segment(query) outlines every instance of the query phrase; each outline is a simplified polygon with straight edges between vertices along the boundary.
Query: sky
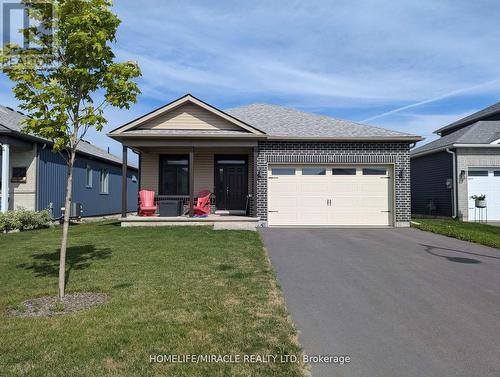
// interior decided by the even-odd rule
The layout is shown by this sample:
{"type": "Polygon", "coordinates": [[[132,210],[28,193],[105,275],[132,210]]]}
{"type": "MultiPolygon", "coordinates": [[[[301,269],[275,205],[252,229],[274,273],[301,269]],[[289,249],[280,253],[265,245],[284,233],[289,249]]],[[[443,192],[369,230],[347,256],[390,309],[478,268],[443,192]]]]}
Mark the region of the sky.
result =
{"type": "MultiPolygon", "coordinates": [[[[130,110],[108,109],[106,115],[109,122],[102,133],[92,132],[86,136],[91,142],[118,155],[122,152],[120,144],[107,137],[104,133],[188,93],[222,109],[253,103],[270,103],[421,135],[428,141],[435,139],[434,130],[475,111],[500,101],[500,30],[498,23],[500,4],[498,0],[388,0],[248,1],[200,1],[118,0],[112,8],[122,21],[114,48],[117,61],[132,60],[139,62],[143,75],[138,81],[142,94],[130,110]]],[[[9,80],[2,74],[0,78],[0,104],[17,108],[9,80]]]]}

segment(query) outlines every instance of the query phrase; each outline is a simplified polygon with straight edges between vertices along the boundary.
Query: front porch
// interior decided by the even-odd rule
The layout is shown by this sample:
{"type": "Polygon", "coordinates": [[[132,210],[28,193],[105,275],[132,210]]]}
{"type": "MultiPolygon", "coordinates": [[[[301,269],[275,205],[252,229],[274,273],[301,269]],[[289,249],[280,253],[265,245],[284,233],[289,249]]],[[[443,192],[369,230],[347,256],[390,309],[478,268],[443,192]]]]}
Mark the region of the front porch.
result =
{"type": "Polygon", "coordinates": [[[188,94],[112,131],[107,135],[123,144],[123,164],[127,163],[127,149],[131,149],[139,155],[139,190],[155,191],[155,200],[159,208],[164,201],[163,211],[158,211],[152,219],[127,219],[126,206],[126,186],[123,185],[122,217],[124,226],[132,224],[178,225],[190,223],[242,223],[256,223],[257,219],[257,169],[258,141],[265,139],[265,133],[188,94]],[[211,193],[211,210],[208,217],[195,217],[196,196],[203,191],[211,193]]]}
{"type": "MultiPolygon", "coordinates": [[[[155,202],[157,210],[154,216],[131,216],[124,212],[121,221],[122,226],[198,225],[213,225],[215,229],[255,229],[259,224],[255,199],[257,190],[256,186],[257,176],[256,166],[257,150],[255,146],[250,147],[194,146],[189,148],[141,147],[132,147],[139,155],[139,189],[155,191],[155,202]],[[195,215],[194,207],[197,202],[197,193],[208,190],[211,194],[211,213],[205,217],[199,217],[195,215]],[[162,205],[169,202],[179,209],[177,216],[167,215],[162,210],[162,205]]],[[[124,145],[123,156],[125,162],[128,147],[124,145]]],[[[126,209],[126,192],[122,203],[126,209]]]]}

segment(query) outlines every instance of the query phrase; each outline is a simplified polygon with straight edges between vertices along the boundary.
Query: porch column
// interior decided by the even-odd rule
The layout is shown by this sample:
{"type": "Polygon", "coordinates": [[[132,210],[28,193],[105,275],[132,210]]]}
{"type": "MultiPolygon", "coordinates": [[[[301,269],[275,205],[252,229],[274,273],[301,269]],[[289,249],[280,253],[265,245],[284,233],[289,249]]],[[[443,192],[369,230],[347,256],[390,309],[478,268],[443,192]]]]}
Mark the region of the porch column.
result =
{"type": "Polygon", "coordinates": [[[10,144],[2,144],[2,162],[1,193],[2,193],[1,200],[1,212],[7,212],[9,203],[9,196],[10,166],[9,160],[10,158],[10,144]]]}
{"type": "Polygon", "coordinates": [[[194,212],[194,208],[193,210],[194,204],[194,147],[189,153],[189,162],[188,166],[189,176],[189,216],[193,218],[194,212]]]}
{"type": "Polygon", "coordinates": [[[122,147],[122,199],[122,218],[126,218],[127,216],[127,182],[127,178],[128,164],[127,160],[128,154],[128,149],[124,144],[122,147]]]}
{"type": "Polygon", "coordinates": [[[257,215],[257,191],[258,169],[257,163],[258,153],[258,147],[253,147],[253,177],[252,186],[253,212],[253,216],[256,217],[257,215]]]}

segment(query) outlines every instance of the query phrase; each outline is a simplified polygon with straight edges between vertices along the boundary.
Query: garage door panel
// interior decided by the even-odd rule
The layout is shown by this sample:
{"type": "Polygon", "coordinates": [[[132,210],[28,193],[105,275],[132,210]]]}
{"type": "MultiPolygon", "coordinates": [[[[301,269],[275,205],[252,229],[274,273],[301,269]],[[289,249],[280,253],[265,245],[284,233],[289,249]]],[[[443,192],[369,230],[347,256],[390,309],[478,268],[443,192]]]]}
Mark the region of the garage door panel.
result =
{"type": "Polygon", "coordinates": [[[372,196],[370,197],[364,197],[360,199],[360,203],[363,208],[379,208],[382,210],[388,210],[389,208],[389,204],[387,196],[383,197],[384,196],[372,196]]]}
{"type": "Polygon", "coordinates": [[[314,225],[329,225],[328,218],[328,217],[325,213],[325,216],[318,216],[317,213],[307,213],[301,212],[303,213],[299,213],[298,218],[299,224],[314,225]]]}
{"type": "Polygon", "coordinates": [[[274,207],[269,209],[272,210],[274,208],[278,208],[282,210],[289,208],[294,211],[295,211],[296,206],[297,208],[299,202],[299,198],[295,196],[286,197],[282,196],[284,197],[277,197],[273,198],[272,205],[272,207],[274,207]]]}
{"type": "Polygon", "coordinates": [[[328,188],[331,195],[338,196],[346,196],[348,197],[353,195],[353,193],[359,193],[361,186],[357,182],[349,181],[334,181],[334,177],[330,183],[329,182],[328,188]]]}
{"type": "Polygon", "coordinates": [[[288,225],[296,225],[300,222],[295,211],[281,211],[276,213],[274,212],[270,212],[269,215],[269,223],[271,224],[288,225]]]}
{"type": "Polygon", "coordinates": [[[284,194],[294,194],[299,191],[299,184],[300,183],[295,180],[281,180],[277,181],[272,181],[269,186],[272,191],[277,193],[284,194]]]}
{"type": "MultiPolygon", "coordinates": [[[[325,185],[325,182],[318,181],[314,181],[312,182],[301,182],[299,185],[298,190],[303,194],[316,194],[320,193],[326,196],[327,192],[325,185]]],[[[306,176],[302,176],[303,179],[306,176]]]]}
{"type": "Polygon", "coordinates": [[[298,205],[302,211],[317,211],[325,208],[326,211],[326,199],[324,195],[320,196],[303,196],[299,197],[298,201],[298,205]]]}
{"type": "MultiPolygon", "coordinates": [[[[500,171],[500,167],[495,167],[493,168],[489,167],[487,168],[479,168],[469,169],[468,180],[468,196],[469,220],[472,221],[476,220],[475,215],[479,215],[475,208],[474,200],[470,199],[470,196],[483,194],[486,195],[488,220],[500,220],[500,175],[494,173],[500,171]],[[474,171],[483,172],[487,172],[487,176],[473,176],[474,171]]],[[[483,214],[484,219],[486,216],[486,210],[483,214]]]]}
{"type": "Polygon", "coordinates": [[[269,211],[278,211],[269,213],[269,225],[387,225],[391,224],[390,201],[391,180],[379,175],[362,175],[363,167],[350,168],[356,170],[356,175],[332,175],[332,170],[327,170],[327,174],[319,176],[307,175],[301,175],[302,167],[294,165],[297,174],[292,176],[281,176],[277,179],[269,179],[268,201],[269,211]]]}

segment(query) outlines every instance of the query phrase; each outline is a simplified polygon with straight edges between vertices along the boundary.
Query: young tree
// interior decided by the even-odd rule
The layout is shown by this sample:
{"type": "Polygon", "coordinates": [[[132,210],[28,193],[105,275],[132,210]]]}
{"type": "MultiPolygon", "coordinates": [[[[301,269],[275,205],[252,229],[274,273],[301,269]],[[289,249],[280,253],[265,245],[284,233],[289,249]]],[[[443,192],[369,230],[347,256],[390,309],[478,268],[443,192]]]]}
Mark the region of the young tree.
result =
{"type": "Polygon", "coordinates": [[[28,27],[21,30],[28,44],[23,47],[11,44],[4,46],[1,56],[3,72],[15,83],[13,90],[15,96],[20,102],[20,107],[28,113],[29,117],[23,130],[54,141],[53,150],[64,156],[67,163],[67,178],[63,232],[60,251],[59,282],[59,299],[64,298],[65,280],[65,263],[68,240],[70,209],[72,198],[72,188],[73,170],[78,144],[92,126],[100,132],[106,123],[103,110],[108,106],[128,109],[130,104],[135,102],[140,91],[133,79],[140,76],[140,70],[136,62],[115,63],[111,44],[116,41],[116,32],[121,20],[111,11],[112,0],[24,0],[23,4],[29,13],[29,17],[38,23],[39,27],[28,27]]]}

